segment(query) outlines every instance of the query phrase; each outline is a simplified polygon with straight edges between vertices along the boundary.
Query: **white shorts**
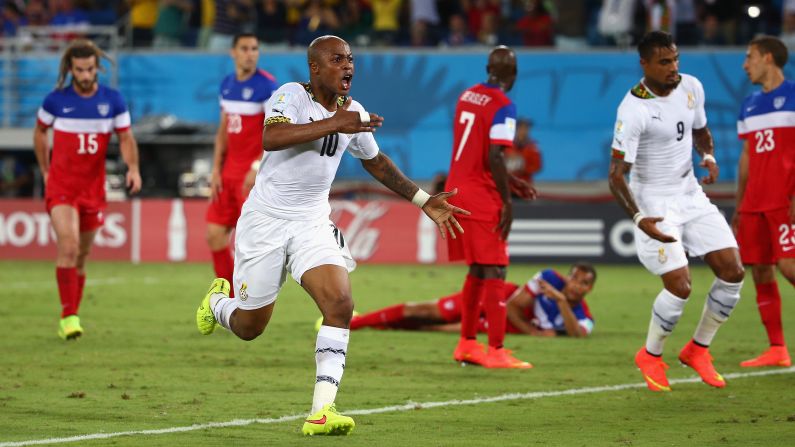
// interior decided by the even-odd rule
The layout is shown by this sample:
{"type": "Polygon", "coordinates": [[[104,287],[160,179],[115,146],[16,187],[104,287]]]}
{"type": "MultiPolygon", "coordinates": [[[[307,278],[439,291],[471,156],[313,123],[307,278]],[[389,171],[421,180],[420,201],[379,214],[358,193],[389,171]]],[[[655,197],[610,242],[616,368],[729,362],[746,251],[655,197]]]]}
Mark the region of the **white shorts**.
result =
{"type": "Polygon", "coordinates": [[[634,234],[636,247],[640,262],[653,274],[661,275],[688,265],[687,256],[698,257],[722,249],[739,247],[726,220],[715,205],[711,203],[702,190],[677,195],[663,196],[648,195],[636,196],[636,201],[643,214],[649,217],[664,217],[663,221],[655,224],[660,231],[677,239],[675,243],[663,243],[653,239],[635,226],[634,234]]]}
{"type": "Polygon", "coordinates": [[[288,271],[298,284],[306,271],[321,265],[338,265],[352,272],[356,265],[341,233],[328,218],[316,221],[294,221],[275,218],[244,206],[236,227],[234,276],[233,280],[236,296],[241,300],[239,308],[246,310],[258,309],[273,303],[285,281],[288,271]]]}

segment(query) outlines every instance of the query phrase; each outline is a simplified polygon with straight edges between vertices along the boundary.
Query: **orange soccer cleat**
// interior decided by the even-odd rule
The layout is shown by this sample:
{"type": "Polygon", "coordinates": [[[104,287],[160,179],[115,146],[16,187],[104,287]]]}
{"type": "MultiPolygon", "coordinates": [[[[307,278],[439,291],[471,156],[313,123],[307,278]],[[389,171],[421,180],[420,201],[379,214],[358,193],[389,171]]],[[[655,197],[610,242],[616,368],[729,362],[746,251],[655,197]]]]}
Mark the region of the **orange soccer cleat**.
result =
{"type": "Polygon", "coordinates": [[[495,349],[489,348],[489,351],[487,355],[485,364],[482,365],[487,368],[503,368],[526,369],[532,368],[534,366],[528,362],[522,361],[514,357],[513,356],[510,350],[503,348],[495,349]]]}
{"type": "Polygon", "coordinates": [[[791,359],[786,346],[772,346],[757,357],[752,359],[747,360],[740,363],[740,367],[759,367],[776,366],[787,367],[791,366],[791,359]]]}
{"type": "Polygon", "coordinates": [[[635,359],[635,363],[643,375],[649,390],[657,392],[669,392],[671,389],[665,372],[669,366],[659,357],[649,354],[644,345],[636,354],[635,359]]]}
{"type": "Polygon", "coordinates": [[[486,351],[485,346],[475,340],[472,340],[461,338],[454,352],[453,357],[456,361],[470,363],[484,366],[486,359],[486,351]]]}
{"type": "Polygon", "coordinates": [[[715,369],[712,362],[712,357],[707,347],[696,345],[691,339],[680,352],[679,356],[679,360],[682,364],[693,368],[699,375],[704,382],[714,387],[721,388],[725,387],[726,383],[724,379],[715,369]]]}

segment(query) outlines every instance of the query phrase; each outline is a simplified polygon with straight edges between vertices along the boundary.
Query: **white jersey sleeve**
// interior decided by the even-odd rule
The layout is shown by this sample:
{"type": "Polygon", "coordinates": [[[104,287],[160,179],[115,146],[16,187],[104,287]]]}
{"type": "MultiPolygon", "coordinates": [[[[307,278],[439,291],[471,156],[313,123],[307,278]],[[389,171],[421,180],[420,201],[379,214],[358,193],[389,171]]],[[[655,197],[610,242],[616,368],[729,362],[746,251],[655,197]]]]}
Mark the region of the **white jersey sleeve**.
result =
{"type": "Polygon", "coordinates": [[[696,78],[691,76],[693,83],[693,88],[695,96],[695,114],[693,124],[693,129],[703,129],[707,124],[707,119],[705,109],[705,92],[702,83],[696,78]]]}
{"type": "Polygon", "coordinates": [[[304,87],[297,83],[287,83],[278,88],[266,102],[265,109],[265,125],[280,122],[286,122],[296,124],[300,124],[301,111],[306,107],[307,98],[304,87]]]}
{"type": "Polygon", "coordinates": [[[629,96],[623,100],[618,109],[613,138],[612,148],[618,151],[619,157],[623,156],[623,160],[628,163],[634,163],[636,159],[641,136],[646,128],[649,117],[647,109],[641,106],[629,96]]]}
{"type": "MultiPolygon", "coordinates": [[[[347,149],[353,157],[360,159],[370,160],[379,154],[379,148],[372,132],[361,132],[353,135],[351,140],[347,149]]],[[[350,105],[349,110],[358,112],[359,111],[365,111],[364,107],[358,102],[354,100],[350,105]]]]}

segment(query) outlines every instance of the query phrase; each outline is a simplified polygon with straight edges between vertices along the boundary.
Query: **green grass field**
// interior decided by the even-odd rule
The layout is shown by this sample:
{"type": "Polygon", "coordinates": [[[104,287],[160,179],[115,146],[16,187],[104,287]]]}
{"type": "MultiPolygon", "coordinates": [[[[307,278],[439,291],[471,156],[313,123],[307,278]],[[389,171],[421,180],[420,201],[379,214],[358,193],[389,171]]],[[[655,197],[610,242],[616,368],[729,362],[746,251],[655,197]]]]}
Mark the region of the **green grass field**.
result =
{"type": "MultiPolygon", "coordinates": [[[[376,409],[409,403],[412,410],[356,415],[357,429],[347,438],[303,438],[300,433],[301,420],[271,423],[267,419],[303,414],[309,410],[314,379],[314,321],[319,314],[310,298],[291,281],[285,286],[266,334],[252,342],[242,342],[224,330],[207,337],[199,336],[194,324],[195,309],[212,277],[210,265],[91,263],[81,315],[86,334],[75,342],[64,343],[55,335],[59,309],[52,263],[1,262],[4,296],[0,313],[3,329],[0,371],[0,444],[105,433],[165,429],[167,434],[138,433],[105,439],[81,440],[68,445],[108,446],[261,446],[265,445],[430,446],[790,446],[795,444],[795,373],[735,378],[721,391],[699,382],[677,383],[672,393],[656,394],[637,386],[560,395],[562,391],[643,382],[631,359],[644,341],[652,300],[660,288],[659,280],[638,267],[599,266],[599,279],[589,301],[597,325],[590,339],[544,339],[509,335],[506,344],[521,358],[534,362],[535,369],[520,371],[462,367],[451,360],[456,334],[368,330],[352,333],[345,374],[337,401],[340,411],[376,409]],[[421,404],[534,392],[551,393],[495,402],[423,408],[421,404]],[[174,428],[236,420],[266,419],[257,423],[175,432],[174,428]]],[[[362,266],[351,276],[357,310],[366,311],[399,301],[431,299],[458,290],[464,275],[464,267],[362,266]]],[[[766,345],[749,278],[738,308],[717,337],[712,349],[720,373],[747,373],[737,363],[760,352],[766,345]]],[[[671,379],[693,378],[694,371],[679,367],[675,355],[692,334],[712,278],[705,268],[694,268],[692,301],[665,349],[671,379]]],[[[795,339],[793,289],[782,283],[790,345],[795,339]]],[[[512,265],[508,279],[520,283],[538,270],[538,265],[512,265]]]]}

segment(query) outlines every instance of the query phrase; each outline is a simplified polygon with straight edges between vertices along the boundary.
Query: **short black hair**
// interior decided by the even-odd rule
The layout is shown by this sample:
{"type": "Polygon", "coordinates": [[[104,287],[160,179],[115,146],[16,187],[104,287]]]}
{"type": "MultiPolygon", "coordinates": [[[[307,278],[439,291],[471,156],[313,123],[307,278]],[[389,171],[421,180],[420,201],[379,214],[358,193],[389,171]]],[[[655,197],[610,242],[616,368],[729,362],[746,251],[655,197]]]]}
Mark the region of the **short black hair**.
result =
{"type": "Polygon", "coordinates": [[[637,47],[640,58],[646,60],[650,60],[654,53],[654,50],[658,48],[673,48],[675,44],[673,37],[671,34],[661,31],[652,31],[643,36],[637,47]]]}
{"type": "Polygon", "coordinates": [[[773,36],[765,35],[761,35],[754,38],[749,44],[750,45],[755,46],[761,55],[771,54],[775,63],[779,68],[783,68],[786,64],[788,60],[788,51],[786,45],[779,39],[773,36]]]}
{"type": "Polygon", "coordinates": [[[232,48],[234,48],[240,39],[245,38],[252,38],[257,39],[257,40],[259,44],[259,41],[257,35],[253,33],[249,32],[242,32],[234,35],[232,42],[232,48]]]}
{"type": "Polygon", "coordinates": [[[578,261],[571,265],[571,272],[577,270],[589,273],[593,276],[593,283],[595,283],[597,278],[597,274],[595,269],[593,265],[586,261],[578,261]]]}

